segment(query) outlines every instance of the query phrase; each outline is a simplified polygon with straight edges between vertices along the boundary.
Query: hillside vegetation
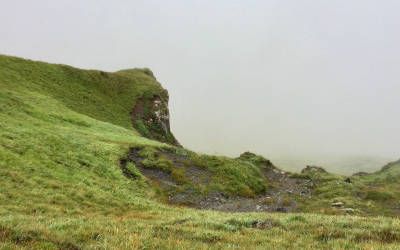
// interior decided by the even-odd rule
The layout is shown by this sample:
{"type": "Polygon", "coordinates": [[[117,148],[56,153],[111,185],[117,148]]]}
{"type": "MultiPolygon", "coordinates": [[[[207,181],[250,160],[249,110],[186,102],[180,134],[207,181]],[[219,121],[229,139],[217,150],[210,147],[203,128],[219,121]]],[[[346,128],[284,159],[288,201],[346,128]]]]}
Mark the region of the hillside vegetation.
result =
{"type": "Polygon", "coordinates": [[[36,62],[8,56],[0,56],[0,249],[174,249],[242,248],[253,249],[290,248],[347,249],[351,248],[382,249],[397,249],[400,242],[400,221],[396,217],[399,213],[399,187],[400,163],[394,163],[373,174],[345,177],[310,168],[299,174],[288,173],[279,169],[266,159],[248,152],[237,158],[201,155],[179,146],[169,129],[167,109],[168,96],[149,69],[125,70],[113,73],[93,70],[82,70],[67,66],[36,62]],[[271,213],[272,211],[291,212],[297,213],[271,213]],[[372,215],[386,215],[390,217],[372,217],[372,215]],[[339,201],[343,205],[331,206],[339,201]],[[228,213],[220,211],[242,212],[228,213]]]}

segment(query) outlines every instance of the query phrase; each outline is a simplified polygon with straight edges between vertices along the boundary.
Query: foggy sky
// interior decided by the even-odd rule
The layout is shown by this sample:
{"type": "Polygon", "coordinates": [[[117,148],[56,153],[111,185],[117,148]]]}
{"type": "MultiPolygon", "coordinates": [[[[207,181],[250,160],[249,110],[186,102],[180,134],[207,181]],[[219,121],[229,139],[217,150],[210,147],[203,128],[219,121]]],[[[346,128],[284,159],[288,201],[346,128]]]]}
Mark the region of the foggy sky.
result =
{"type": "Polygon", "coordinates": [[[231,0],[205,1],[173,0],[165,1],[41,0],[0,0],[0,53],[84,68],[92,68],[110,71],[138,67],[149,67],[170,94],[171,124],[174,133],[182,144],[196,151],[234,156],[246,150],[257,152],[288,168],[292,168],[307,164],[322,164],[332,168],[343,163],[344,159],[368,157],[379,164],[400,158],[400,31],[400,1],[340,0],[313,0],[237,1],[231,0]]]}

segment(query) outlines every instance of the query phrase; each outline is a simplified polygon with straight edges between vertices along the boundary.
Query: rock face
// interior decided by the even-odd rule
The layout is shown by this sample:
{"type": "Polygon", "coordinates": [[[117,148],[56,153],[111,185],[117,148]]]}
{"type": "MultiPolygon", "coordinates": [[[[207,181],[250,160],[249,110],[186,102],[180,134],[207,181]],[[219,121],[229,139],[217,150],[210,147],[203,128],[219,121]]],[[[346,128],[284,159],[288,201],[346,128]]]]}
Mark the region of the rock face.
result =
{"type": "Polygon", "coordinates": [[[179,142],[174,137],[170,130],[170,125],[168,103],[168,92],[165,90],[164,92],[158,95],[154,95],[149,97],[141,97],[137,100],[135,105],[131,113],[131,117],[132,123],[135,129],[143,136],[148,138],[175,145],[180,146],[179,142]]]}

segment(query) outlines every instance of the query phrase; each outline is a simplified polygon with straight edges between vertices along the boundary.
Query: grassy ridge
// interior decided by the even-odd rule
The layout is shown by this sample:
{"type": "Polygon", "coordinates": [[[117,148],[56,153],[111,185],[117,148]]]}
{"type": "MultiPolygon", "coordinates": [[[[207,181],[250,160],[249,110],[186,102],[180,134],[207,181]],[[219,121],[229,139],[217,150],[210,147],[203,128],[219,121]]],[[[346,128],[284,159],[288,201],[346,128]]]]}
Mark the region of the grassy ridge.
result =
{"type": "MultiPolygon", "coordinates": [[[[336,249],[353,248],[396,249],[400,241],[400,220],[392,218],[365,218],[353,216],[329,216],[309,214],[261,214],[251,213],[231,214],[164,206],[153,199],[155,192],[144,179],[130,180],[123,175],[119,166],[119,159],[125,155],[130,147],[171,147],[164,144],[141,137],[131,128],[128,114],[138,96],[149,95],[163,90],[146,71],[137,70],[121,73],[104,73],[97,71],[84,71],[65,66],[28,61],[0,55],[0,249],[152,249],[156,248],[177,249],[237,248],[258,249],[298,247],[336,249]]],[[[247,178],[250,186],[257,188],[258,184],[251,184],[258,171],[242,172],[239,164],[229,169],[229,164],[224,166],[219,174],[227,173],[238,178],[247,178]]],[[[237,180],[227,178],[227,185],[237,186],[237,180]]]]}
{"type": "Polygon", "coordinates": [[[136,69],[123,71],[115,73],[111,73],[94,70],[82,70],[64,65],[56,65],[0,55],[0,82],[2,89],[10,89],[27,90],[49,96],[64,104],[68,108],[79,113],[89,116],[98,120],[107,122],[127,128],[132,128],[132,126],[129,114],[134,106],[136,99],[143,96],[150,96],[160,94],[164,91],[159,83],[145,70],[136,69]]]}

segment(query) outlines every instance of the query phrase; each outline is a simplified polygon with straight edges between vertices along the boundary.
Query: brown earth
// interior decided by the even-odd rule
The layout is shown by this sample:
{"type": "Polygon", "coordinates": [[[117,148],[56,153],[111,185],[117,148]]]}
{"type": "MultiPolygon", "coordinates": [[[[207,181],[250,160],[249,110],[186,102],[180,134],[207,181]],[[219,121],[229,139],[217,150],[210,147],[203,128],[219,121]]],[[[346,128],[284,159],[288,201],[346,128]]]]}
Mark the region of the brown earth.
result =
{"type": "MultiPolygon", "coordinates": [[[[292,177],[290,174],[280,170],[272,165],[262,168],[262,173],[270,186],[265,193],[252,198],[239,196],[234,196],[219,192],[211,192],[205,195],[197,192],[193,189],[182,189],[182,184],[174,179],[171,172],[162,169],[145,167],[143,163],[143,158],[139,156],[140,148],[132,148],[129,153],[126,159],[121,160],[121,168],[124,174],[129,178],[134,178],[126,169],[126,165],[128,161],[133,162],[140,173],[157,186],[162,188],[167,194],[167,200],[168,204],[183,205],[201,209],[208,209],[232,212],[271,211],[282,212],[291,212],[296,211],[298,204],[298,200],[302,200],[311,198],[312,189],[314,184],[310,179],[292,177]]],[[[162,157],[171,161],[175,169],[185,169],[184,173],[184,177],[194,185],[207,185],[212,177],[212,173],[207,169],[197,166],[187,157],[175,154],[168,151],[160,150],[157,157],[162,157]]]]}

